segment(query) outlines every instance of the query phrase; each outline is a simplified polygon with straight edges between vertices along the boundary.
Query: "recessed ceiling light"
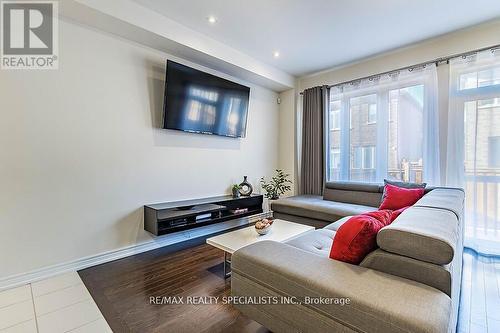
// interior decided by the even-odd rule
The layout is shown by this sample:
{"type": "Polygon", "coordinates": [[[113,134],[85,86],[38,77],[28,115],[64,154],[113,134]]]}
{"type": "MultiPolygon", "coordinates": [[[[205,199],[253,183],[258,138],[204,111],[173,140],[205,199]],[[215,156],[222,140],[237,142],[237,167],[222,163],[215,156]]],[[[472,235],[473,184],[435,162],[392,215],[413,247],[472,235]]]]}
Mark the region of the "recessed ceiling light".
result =
{"type": "Polygon", "coordinates": [[[214,16],[208,16],[207,19],[210,24],[215,24],[217,22],[217,18],[214,16]]]}
{"type": "Polygon", "coordinates": [[[279,51],[274,51],[273,54],[274,59],[275,58],[279,58],[280,54],[279,51]]]}

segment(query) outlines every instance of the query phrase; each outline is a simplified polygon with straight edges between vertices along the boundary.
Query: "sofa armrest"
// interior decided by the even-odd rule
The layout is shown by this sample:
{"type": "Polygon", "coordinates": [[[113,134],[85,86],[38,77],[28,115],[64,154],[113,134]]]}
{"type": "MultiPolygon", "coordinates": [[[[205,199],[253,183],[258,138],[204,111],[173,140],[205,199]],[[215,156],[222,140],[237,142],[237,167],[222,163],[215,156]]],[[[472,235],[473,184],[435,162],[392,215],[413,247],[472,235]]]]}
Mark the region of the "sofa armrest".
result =
{"type": "Polygon", "coordinates": [[[381,249],[377,249],[366,256],[360,264],[360,266],[372,269],[419,282],[437,289],[451,297],[452,281],[452,275],[450,271],[452,267],[449,265],[444,266],[434,264],[411,258],[388,252],[381,249]]]}
{"type": "Polygon", "coordinates": [[[460,237],[461,227],[459,221],[453,212],[442,209],[423,207],[411,207],[403,212],[393,223],[381,229],[377,235],[377,243],[379,247],[385,251],[427,262],[439,265],[447,265],[453,260],[460,237]]]}
{"type": "MultiPolygon", "coordinates": [[[[232,259],[232,291],[234,296],[262,296],[262,290],[268,290],[270,294],[287,297],[294,296],[303,301],[307,297],[318,299],[349,299],[349,305],[323,304],[296,304],[306,312],[315,312],[320,317],[340,324],[355,331],[406,332],[447,332],[451,309],[451,300],[447,295],[435,289],[417,282],[390,275],[370,269],[344,263],[310,253],[286,244],[270,241],[262,241],[243,248],[234,253],[232,259]]],[[[266,306],[266,313],[279,312],[282,304],[266,306]]],[[[288,324],[292,326],[294,321],[298,319],[288,315],[288,324]]]]}

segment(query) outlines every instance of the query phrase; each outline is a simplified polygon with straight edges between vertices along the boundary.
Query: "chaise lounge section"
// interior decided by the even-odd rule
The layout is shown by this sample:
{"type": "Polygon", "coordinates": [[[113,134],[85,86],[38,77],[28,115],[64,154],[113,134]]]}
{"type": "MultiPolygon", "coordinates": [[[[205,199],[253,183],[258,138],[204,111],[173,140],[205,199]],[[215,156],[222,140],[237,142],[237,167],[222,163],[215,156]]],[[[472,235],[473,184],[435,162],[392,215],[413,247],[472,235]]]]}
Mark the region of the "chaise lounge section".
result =
{"type": "Polygon", "coordinates": [[[349,305],[321,304],[270,304],[264,305],[242,304],[236,305],[240,311],[275,332],[455,332],[457,319],[462,263],[464,194],[461,189],[443,188],[431,189],[413,206],[396,218],[392,224],[382,229],[377,236],[378,249],[370,253],[358,266],[330,259],[329,252],[336,232],[340,225],[348,219],[345,214],[355,214],[376,210],[382,194],[381,185],[339,184],[329,183],[325,189],[325,197],[300,196],[281,200],[273,205],[276,217],[296,221],[327,225],[323,228],[313,231],[285,243],[262,241],[236,251],[232,258],[232,295],[237,296],[271,296],[296,297],[301,300],[307,297],[349,298],[349,305]]]}

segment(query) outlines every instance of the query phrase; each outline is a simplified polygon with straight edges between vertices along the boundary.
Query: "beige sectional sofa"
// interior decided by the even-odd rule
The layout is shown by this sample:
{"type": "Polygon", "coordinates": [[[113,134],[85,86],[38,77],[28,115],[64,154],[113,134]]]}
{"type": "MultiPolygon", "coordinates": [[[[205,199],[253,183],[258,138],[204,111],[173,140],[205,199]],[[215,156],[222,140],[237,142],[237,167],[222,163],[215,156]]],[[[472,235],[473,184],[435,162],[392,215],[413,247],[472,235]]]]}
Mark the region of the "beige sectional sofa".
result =
{"type": "Polygon", "coordinates": [[[290,304],[237,304],[237,309],[275,332],[455,332],[457,319],[461,278],[462,258],[464,193],[461,189],[443,188],[431,189],[412,207],[403,212],[392,224],[382,229],[377,236],[378,249],[369,254],[359,266],[333,260],[328,257],[335,233],[341,224],[348,220],[345,216],[375,210],[382,196],[381,185],[337,184],[328,184],[325,190],[325,200],[320,197],[300,196],[281,200],[273,205],[276,217],[311,224],[322,224],[326,226],[284,243],[262,241],[236,251],[232,258],[232,295],[237,296],[258,296],[293,297],[301,301],[290,304]],[[327,304],[306,304],[306,297],[337,299],[349,299],[349,305],[327,304]]]}

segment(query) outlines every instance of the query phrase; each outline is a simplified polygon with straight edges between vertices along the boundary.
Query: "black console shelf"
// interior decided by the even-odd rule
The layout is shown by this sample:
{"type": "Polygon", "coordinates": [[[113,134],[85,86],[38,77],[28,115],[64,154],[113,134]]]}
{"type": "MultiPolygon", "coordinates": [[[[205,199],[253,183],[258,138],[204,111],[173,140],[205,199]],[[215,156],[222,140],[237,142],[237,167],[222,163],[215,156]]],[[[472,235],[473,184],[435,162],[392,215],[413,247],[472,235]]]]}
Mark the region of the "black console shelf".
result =
{"type": "Polygon", "coordinates": [[[254,194],[250,196],[243,196],[239,198],[235,198],[230,195],[190,200],[162,203],[147,205],[144,206],[144,229],[149,232],[157,236],[189,229],[251,215],[262,213],[263,196],[259,194],[254,194]],[[234,212],[242,209],[246,211],[240,212],[234,212]]]}

